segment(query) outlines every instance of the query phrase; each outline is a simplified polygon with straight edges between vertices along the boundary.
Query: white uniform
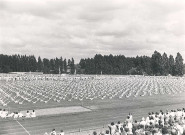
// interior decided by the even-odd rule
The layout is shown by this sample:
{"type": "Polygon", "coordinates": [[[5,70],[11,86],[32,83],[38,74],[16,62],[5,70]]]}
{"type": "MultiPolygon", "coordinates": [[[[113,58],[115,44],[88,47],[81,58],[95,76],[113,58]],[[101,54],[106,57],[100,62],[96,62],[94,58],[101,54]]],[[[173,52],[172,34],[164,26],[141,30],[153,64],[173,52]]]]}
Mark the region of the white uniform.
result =
{"type": "Polygon", "coordinates": [[[36,117],[36,113],[34,112],[32,112],[31,115],[32,118],[36,117]]]}
{"type": "Polygon", "coordinates": [[[59,133],[59,135],[64,135],[64,132],[60,132],[62,133],[59,133]]]}
{"type": "Polygon", "coordinates": [[[26,114],[26,118],[30,118],[30,113],[28,111],[26,114]]]}

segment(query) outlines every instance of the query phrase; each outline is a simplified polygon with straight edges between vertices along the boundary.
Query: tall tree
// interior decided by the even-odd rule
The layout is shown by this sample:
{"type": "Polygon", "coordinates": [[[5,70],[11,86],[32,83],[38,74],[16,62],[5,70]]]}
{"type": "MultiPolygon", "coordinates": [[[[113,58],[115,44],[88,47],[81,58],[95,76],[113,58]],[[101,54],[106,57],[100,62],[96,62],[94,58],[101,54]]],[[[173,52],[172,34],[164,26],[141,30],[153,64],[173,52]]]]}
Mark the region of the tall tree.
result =
{"type": "Polygon", "coordinates": [[[174,75],[175,73],[174,74],[175,65],[175,61],[173,56],[171,54],[169,57],[169,74],[174,75]]]}
{"type": "Polygon", "coordinates": [[[154,75],[161,75],[162,73],[162,57],[160,53],[156,51],[155,51],[153,55],[152,56],[152,70],[154,75]]]}
{"type": "Polygon", "coordinates": [[[75,70],[75,68],[74,59],[72,57],[71,61],[71,65],[70,66],[71,70],[71,74],[74,74],[75,70]]]}
{"type": "Polygon", "coordinates": [[[43,61],[44,69],[43,67],[43,72],[47,74],[50,73],[50,61],[48,59],[44,58],[43,61]]]}
{"type": "Polygon", "coordinates": [[[179,76],[182,76],[184,74],[183,69],[183,59],[180,53],[178,52],[176,57],[175,60],[175,74],[179,76]]]}
{"type": "Polygon", "coordinates": [[[54,73],[55,65],[55,63],[54,59],[50,59],[50,73],[54,73]]]}
{"type": "MultiPolygon", "coordinates": [[[[94,61],[96,74],[101,74],[101,73],[103,69],[103,56],[100,54],[96,54],[94,58],[94,61]]],[[[89,65],[91,62],[90,61],[92,60],[88,59],[89,65]]]]}
{"type": "Polygon", "coordinates": [[[38,57],[37,68],[38,72],[43,72],[43,63],[41,57],[40,56],[38,57]]]}
{"type": "Polygon", "coordinates": [[[28,69],[29,67],[29,71],[34,72],[37,70],[37,63],[36,59],[34,55],[32,55],[28,57],[28,64],[29,62],[28,67],[29,65],[28,69]]]}
{"type": "Polygon", "coordinates": [[[68,72],[67,71],[67,62],[65,58],[63,62],[64,66],[64,73],[68,72]]]}
{"type": "Polygon", "coordinates": [[[59,70],[60,66],[59,63],[60,65],[59,60],[56,56],[56,59],[54,60],[55,62],[54,72],[55,74],[59,74],[59,70]]]}
{"type": "Polygon", "coordinates": [[[168,75],[169,73],[169,62],[168,57],[166,53],[165,52],[162,56],[162,75],[168,75]]]}

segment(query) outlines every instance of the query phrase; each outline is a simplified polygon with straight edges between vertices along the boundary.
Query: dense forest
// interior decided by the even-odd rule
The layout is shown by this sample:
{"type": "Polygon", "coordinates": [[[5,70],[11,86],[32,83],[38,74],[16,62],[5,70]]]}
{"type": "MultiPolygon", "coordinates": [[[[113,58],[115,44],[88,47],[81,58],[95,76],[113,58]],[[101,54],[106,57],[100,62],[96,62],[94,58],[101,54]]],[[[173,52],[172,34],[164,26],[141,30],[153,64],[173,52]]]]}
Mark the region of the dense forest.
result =
{"type": "Polygon", "coordinates": [[[62,57],[53,59],[46,59],[48,58],[41,59],[41,57],[38,57],[38,59],[33,55],[28,56],[24,55],[12,55],[10,56],[1,54],[0,57],[0,73],[17,72],[42,72],[46,74],[52,73],[54,74],[65,73],[69,73],[74,74],[75,70],[74,59],[63,59],[62,57]],[[69,68],[70,70],[68,71],[67,69],[69,68]]]}
{"type": "Polygon", "coordinates": [[[123,55],[116,55],[118,56],[108,55],[102,56],[101,54],[97,54],[94,58],[82,59],[81,59],[80,63],[81,69],[84,69],[84,73],[87,74],[119,74],[124,75],[128,74],[139,75],[170,75],[168,74],[181,76],[184,74],[184,70],[183,59],[180,53],[177,53],[176,59],[171,55],[168,57],[166,53],[165,53],[161,55],[159,52],[155,51],[153,55],[151,57],[145,56],[130,57],[126,57],[123,55]]]}
{"type": "Polygon", "coordinates": [[[136,75],[168,75],[170,74],[174,76],[182,76],[185,72],[185,65],[183,65],[183,59],[180,53],[177,53],[175,58],[171,55],[168,57],[166,53],[161,54],[155,50],[151,57],[145,56],[130,57],[126,57],[123,55],[118,55],[114,56],[110,54],[111,55],[106,55],[102,56],[101,54],[97,54],[92,58],[81,59],[79,64],[74,65],[74,59],[63,59],[62,57],[58,58],[50,59],[38,57],[38,59],[33,55],[28,56],[24,55],[6,55],[0,54],[0,73],[17,72],[42,72],[46,74],[51,74],[67,73],[74,74],[76,70],[78,74],[116,74],[125,75],[129,74],[136,75]]]}

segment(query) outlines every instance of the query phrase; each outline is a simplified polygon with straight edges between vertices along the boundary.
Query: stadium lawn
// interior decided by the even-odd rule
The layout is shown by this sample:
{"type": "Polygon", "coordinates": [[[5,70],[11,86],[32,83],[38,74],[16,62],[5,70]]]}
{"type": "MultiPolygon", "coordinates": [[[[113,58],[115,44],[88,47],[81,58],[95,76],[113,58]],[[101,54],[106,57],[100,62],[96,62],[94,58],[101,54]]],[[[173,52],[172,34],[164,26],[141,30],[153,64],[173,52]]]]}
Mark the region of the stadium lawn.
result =
{"type": "MultiPolygon", "coordinates": [[[[108,124],[113,121],[116,122],[119,120],[123,122],[130,111],[133,115],[134,119],[141,120],[142,116],[146,116],[148,112],[154,111],[155,112],[161,110],[182,108],[185,107],[185,92],[181,92],[183,93],[178,93],[174,95],[164,94],[154,95],[150,96],[148,95],[136,97],[132,96],[128,98],[117,99],[119,98],[108,99],[100,100],[102,99],[88,100],[83,100],[83,102],[77,100],[69,102],[65,101],[59,103],[52,101],[48,102],[47,104],[43,103],[39,103],[33,104],[28,103],[21,105],[11,103],[8,107],[14,111],[18,106],[18,110],[24,110],[41,108],[58,107],[73,106],[77,106],[82,105],[92,110],[91,112],[74,113],[58,115],[54,117],[48,116],[43,117],[35,119],[23,120],[19,121],[28,132],[32,135],[40,135],[46,132],[50,132],[54,127],[58,132],[61,128],[67,133],[77,132],[80,130],[94,129],[98,128],[107,127],[107,123],[108,124]]],[[[6,121],[6,124],[0,122],[1,131],[4,135],[9,134],[17,133],[22,134],[26,134],[26,133],[16,121],[6,121]]]]}

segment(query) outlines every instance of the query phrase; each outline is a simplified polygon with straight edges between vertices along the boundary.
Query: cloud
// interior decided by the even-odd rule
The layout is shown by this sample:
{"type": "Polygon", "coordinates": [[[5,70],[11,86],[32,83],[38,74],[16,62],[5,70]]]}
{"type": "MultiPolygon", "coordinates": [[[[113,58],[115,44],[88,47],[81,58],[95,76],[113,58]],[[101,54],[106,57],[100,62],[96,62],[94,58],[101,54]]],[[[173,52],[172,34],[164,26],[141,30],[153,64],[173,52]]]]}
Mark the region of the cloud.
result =
{"type": "Polygon", "coordinates": [[[62,56],[68,58],[74,57],[77,63],[82,58],[93,57],[96,53],[117,55],[122,54],[126,56],[146,55],[151,56],[155,49],[162,53],[173,54],[175,58],[177,52],[181,53],[185,60],[185,1],[183,0],[136,0],[103,0],[99,1],[95,0],[39,0],[35,1],[17,0],[0,0],[0,53],[9,54],[13,54],[17,53],[24,54],[32,54],[43,57],[52,58],[62,56]]]}

